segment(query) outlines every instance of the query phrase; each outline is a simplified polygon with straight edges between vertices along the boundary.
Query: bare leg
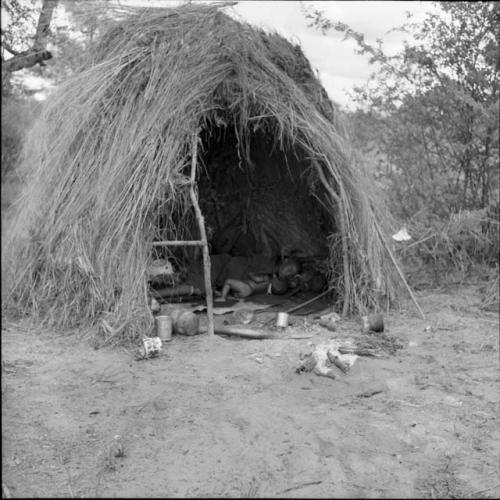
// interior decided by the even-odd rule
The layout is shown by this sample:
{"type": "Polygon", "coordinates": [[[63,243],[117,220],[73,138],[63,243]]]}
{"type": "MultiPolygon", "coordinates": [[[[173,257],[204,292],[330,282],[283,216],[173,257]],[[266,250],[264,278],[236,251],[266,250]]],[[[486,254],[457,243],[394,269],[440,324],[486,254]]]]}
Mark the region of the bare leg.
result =
{"type": "Polygon", "coordinates": [[[222,289],[221,300],[226,300],[228,294],[232,291],[236,297],[240,298],[244,298],[252,295],[253,291],[252,287],[247,283],[240,280],[232,279],[227,279],[224,284],[222,289]]]}

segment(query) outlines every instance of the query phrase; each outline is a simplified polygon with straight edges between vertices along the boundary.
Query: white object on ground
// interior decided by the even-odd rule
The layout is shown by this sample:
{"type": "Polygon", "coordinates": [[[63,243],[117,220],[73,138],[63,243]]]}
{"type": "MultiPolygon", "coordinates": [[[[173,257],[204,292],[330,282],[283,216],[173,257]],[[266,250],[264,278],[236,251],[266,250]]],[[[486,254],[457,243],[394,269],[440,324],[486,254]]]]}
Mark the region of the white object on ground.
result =
{"type": "Polygon", "coordinates": [[[162,340],[158,337],[144,337],[142,341],[142,345],[140,351],[141,355],[145,358],[152,357],[159,354],[162,349],[162,340]]]}
{"type": "Polygon", "coordinates": [[[405,225],[402,229],[393,235],[391,236],[394,240],[399,242],[403,241],[407,241],[411,239],[412,238],[409,234],[405,225]]]}
{"type": "Polygon", "coordinates": [[[342,354],[337,350],[341,347],[354,347],[354,343],[349,340],[342,340],[333,339],[328,342],[317,345],[312,352],[313,357],[316,362],[316,365],[313,371],[318,375],[328,376],[331,372],[331,368],[326,365],[329,364],[328,355],[327,353],[329,352],[338,358],[342,363],[350,368],[355,362],[358,356],[354,354],[342,354]]]}

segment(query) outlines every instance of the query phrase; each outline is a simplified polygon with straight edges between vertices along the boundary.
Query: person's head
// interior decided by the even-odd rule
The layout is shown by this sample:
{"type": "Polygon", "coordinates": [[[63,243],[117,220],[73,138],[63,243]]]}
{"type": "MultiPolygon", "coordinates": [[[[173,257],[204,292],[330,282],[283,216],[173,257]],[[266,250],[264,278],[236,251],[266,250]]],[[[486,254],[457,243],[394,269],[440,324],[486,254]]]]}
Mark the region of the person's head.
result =
{"type": "Polygon", "coordinates": [[[271,281],[271,291],[273,294],[280,295],[285,294],[288,288],[287,285],[287,280],[283,278],[278,277],[274,277],[271,281]]]}
{"type": "Polygon", "coordinates": [[[284,278],[286,279],[295,276],[300,273],[301,269],[300,264],[298,260],[292,257],[287,257],[281,261],[278,268],[278,274],[280,278],[284,278]]]}

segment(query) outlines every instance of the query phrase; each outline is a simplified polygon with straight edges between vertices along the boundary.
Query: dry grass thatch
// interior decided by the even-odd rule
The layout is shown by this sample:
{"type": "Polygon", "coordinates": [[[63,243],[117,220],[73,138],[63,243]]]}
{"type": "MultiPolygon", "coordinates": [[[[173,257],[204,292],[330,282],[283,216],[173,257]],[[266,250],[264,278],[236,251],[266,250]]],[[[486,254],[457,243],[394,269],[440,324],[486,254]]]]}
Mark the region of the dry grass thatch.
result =
{"type": "Polygon", "coordinates": [[[128,12],[120,21],[110,25],[101,38],[86,69],[70,78],[47,104],[31,133],[24,152],[22,167],[27,183],[4,254],[4,276],[9,289],[5,304],[49,323],[66,326],[99,321],[108,336],[122,331],[131,336],[150,327],[152,319],[147,307],[146,271],[159,210],[167,215],[169,238],[184,238],[186,226],[179,222],[190,205],[187,189],[192,137],[202,129],[221,124],[237,128],[242,153],[249,146],[248,135],[259,127],[272,134],[279,148],[293,148],[312,161],[308,178],[312,189],[321,189],[321,178],[329,187],[325,192],[326,209],[346,235],[330,234],[331,282],[338,285],[341,297],[347,297],[346,310],[353,311],[373,306],[379,291],[393,297],[396,280],[375,224],[383,220],[369,178],[358,169],[336,113],[299,47],[292,45],[277,34],[268,34],[232,19],[215,6],[187,5],[173,9],[141,9],[128,12]]]}

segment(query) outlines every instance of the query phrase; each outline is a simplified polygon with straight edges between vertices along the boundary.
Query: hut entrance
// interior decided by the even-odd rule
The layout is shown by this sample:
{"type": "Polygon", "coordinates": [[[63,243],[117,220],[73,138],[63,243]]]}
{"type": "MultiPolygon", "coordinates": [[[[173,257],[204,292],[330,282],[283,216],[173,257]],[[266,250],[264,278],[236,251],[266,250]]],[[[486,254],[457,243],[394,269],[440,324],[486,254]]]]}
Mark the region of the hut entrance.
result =
{"type": "Polygon", "coordinates": [[[273,137],[260,130],[251,134],[246,155],[242,150],[237,134],[232,127],[217,127],[203,133],[200,160],[202,166],[198,182],[200,203],[208,230],[212,254],[228,253],[234,256],[244,256],[259,254],[279,256],[290,255],[307,259],[326,257],[327,253],[326,235],[332,232],[332,219],[328,219],[315,196],[322,196],[312,190],[313,183],[310,170],[306,161],[297,150],[281,151],[273,142],[273,137]]]}
{"type": "Polygon", "coordinates": [[[184,254],[185,271],[182,283],[156,291],[160,297],[167,299],[181,295],[205,295],[210,317],[212,288],[225,299],[232,294],[236,297],[245,298],[260,292],[282,295],[288,292],[301,291],[319,293],[326,287],[328,270],[328,250],[326,236],[335,230],[333,219],[321,206],[323,189],[316,190],[314,173],[298,149],[281,150],[273,141],[271,136],[258,129],[247,140],[246,147],[242,147],[239,134],[231,127],[216,127],[203,130],[197,147],[193,146],[191,173],[191,198],[197,217],[197,227],[192,226],[190,233],[191,241],[163,242],[156,245],[175,246],[184,254]],[[195,197],[193,188],[195,162],[198,170],[198,196],[195,197]],[[185,244],[193,248],[203,247],[203,263],[199,251],[187,252],[181,248],[185,244]],[[208,255],[208,243],[210,247],[210,259],[208,255]]]}

